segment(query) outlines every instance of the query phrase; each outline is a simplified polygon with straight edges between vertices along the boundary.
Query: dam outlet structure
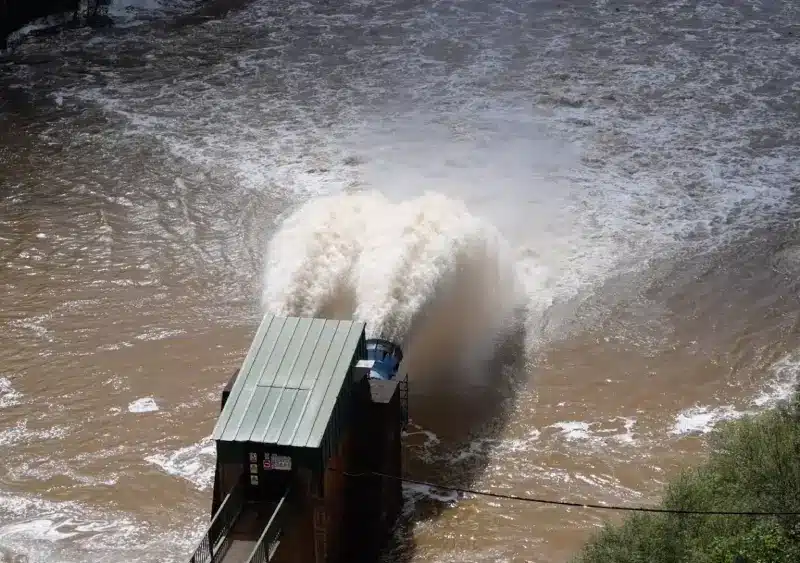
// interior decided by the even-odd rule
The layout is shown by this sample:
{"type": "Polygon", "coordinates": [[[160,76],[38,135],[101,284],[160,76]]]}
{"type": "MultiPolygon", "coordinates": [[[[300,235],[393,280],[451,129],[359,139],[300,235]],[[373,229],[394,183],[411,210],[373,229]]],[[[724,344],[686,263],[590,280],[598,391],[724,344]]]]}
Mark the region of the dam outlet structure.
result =
{"type": "Polygon", "coordinates": [[[366,323],[318,318],[280,317],[268,314],[262,320],[241,367],[232,376],[222,392],[220,415],[212,434],[217,454],[210,521],[189,563],[326,563],[374,561],[393,531],[403,504],[401,481],[387,476],[400,476],[402,467],[401,435],[408,423],[408,376],[402,372],[403,351],[396,343],[381,339],[366,339],[366,323]]]}

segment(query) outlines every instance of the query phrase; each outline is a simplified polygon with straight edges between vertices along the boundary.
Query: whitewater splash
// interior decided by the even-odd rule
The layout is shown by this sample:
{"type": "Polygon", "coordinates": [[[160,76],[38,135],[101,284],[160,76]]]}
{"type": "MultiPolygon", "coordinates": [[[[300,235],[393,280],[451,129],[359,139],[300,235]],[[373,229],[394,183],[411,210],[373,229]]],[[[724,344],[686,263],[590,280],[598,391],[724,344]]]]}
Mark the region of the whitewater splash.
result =
{"type": "Polygon", "coordinates": [[[497,229],[471,214],[463,203],[432,192],[397,204],[376,191],[342,194],[313,199],[286,217],[268,245],[264,277],[263,303],[265,310],[277,315],[319,316],[366,321],[368,335],[402,342],[412,355],[430,361],[450,362],[457,357],[465,367],[490,356],[499,338],[518,328],[515,315],[524,300],[511,249],[497,229]]]}

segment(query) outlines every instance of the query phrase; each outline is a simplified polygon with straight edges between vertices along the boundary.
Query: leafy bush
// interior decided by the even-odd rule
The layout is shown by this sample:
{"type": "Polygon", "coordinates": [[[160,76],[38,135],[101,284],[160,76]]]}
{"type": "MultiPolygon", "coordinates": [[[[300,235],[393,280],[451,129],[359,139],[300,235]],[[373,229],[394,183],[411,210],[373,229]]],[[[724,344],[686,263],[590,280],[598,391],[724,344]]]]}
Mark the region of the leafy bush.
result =
{"type": "MultiPolygon", "coordinates": [[[[667,486],[661,507],[668,509],[710,511],[800,512],[800,391],[789,404],[757,416],[726,423],[710,434],[710,459],[700,467],[685,471],[667,486]]],[[[619,525],[607,525],[587,543],[573,563],[736,563],[800,563],[800,516],[714,516],[644,513],[636,513],[619,525]]]]}

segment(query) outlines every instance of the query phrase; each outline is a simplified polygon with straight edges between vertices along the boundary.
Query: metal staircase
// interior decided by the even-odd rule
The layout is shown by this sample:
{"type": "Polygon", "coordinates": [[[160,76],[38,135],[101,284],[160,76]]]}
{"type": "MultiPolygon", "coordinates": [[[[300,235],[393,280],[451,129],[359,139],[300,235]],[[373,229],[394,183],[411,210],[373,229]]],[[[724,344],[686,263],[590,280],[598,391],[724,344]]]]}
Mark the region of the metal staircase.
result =
{"type": "Polygon", "coordinates": [[[266,563],[272,560],[278,547],[288,512],[288,498],[291,490],[287,488],[274,510],[271,517],[266,525],[253,550],[247,563],[266,563]]]}
{"type": "Polygon", "coordinates": [[[191,558],[189,563],[266,563],[272,560],[279,544],[288,511],[288,497],[290,491],[288,487],[279,502],[272,507],[265,503],[247,502],[244,496],[245,485],[240,481],[223,501],[191,558]],[[254,542],[251,538],[257,535],[258,539],[254,542]],[[267,513],[270,519],[264,523],[267,513]]]}
{"type": "Polygon", "coordinates": [[[244,506],[244,486],[240,480],[225,498],[216,513],[190,559],[190,563],[220,563],[230,545],[230,533],[244,506]]]}

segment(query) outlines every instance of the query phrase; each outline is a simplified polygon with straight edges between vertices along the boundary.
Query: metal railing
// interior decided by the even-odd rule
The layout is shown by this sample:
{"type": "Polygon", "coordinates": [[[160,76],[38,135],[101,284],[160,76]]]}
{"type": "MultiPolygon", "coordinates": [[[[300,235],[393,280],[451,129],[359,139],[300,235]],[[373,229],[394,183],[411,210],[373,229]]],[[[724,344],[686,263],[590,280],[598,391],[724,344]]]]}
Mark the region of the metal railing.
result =
{"type": "Polygon", "coordinates": [[[204,535],[190,559],[190,563],[214,563],[221,560],[230,544],[229,533],[240,513],[244,503],[244,487],[241,479],[226,497],[215,514],[204,535]]]}
{"type": "Polygon", "coordinates": [[[288,511],[288,504],[287,499],[290,493],[290,488],[287,489],[275,508],[271,517],[260,537],[247,563],[266,563],[272,560],[278,547],[288,511]]]}

